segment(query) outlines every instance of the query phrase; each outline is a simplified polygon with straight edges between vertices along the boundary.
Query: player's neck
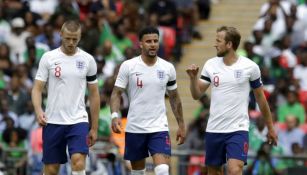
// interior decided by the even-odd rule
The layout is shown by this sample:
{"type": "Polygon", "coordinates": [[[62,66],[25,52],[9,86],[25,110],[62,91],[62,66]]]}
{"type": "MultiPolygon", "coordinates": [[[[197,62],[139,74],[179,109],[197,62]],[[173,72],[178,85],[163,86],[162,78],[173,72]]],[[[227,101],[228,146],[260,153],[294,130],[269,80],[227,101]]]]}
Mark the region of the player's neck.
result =
{"type": "Polygon", "coordinates": [[[78,48],[76,47],[73,52],[70,52],[66,50],[62,45],[60,48],[60,49],[64,54],[68,56],[72,56],[73,55],[77,52],[78,48]]]}
{"type": "Polygon", "coordinates": [[[237,62],[238,58],[238,57],[235,52],[231,52],[229,53],[223,57],[223,61],[225,65],[230,66],[237,62]]]}
{"type": "Polygon", "coordinates": [[[157,56],[153,57],[146,57],[148,56],[141,55],[141,58],[144,63],[148,66],[152,66],[156,63],[157,59],[157,56]]]}

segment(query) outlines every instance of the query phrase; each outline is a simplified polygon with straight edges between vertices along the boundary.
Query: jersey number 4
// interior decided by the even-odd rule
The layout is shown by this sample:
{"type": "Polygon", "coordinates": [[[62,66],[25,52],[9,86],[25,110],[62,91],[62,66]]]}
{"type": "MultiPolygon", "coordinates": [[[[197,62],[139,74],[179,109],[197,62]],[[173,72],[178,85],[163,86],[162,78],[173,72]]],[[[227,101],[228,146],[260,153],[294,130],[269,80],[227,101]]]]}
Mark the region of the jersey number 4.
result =
{"type": "Polygon", "coordinates": [[[139,80],[138,76],[137,78],[137,84],[136,82],[137,86],[137,87],[142,88],[143,86],[142,80],[139,80]]]}

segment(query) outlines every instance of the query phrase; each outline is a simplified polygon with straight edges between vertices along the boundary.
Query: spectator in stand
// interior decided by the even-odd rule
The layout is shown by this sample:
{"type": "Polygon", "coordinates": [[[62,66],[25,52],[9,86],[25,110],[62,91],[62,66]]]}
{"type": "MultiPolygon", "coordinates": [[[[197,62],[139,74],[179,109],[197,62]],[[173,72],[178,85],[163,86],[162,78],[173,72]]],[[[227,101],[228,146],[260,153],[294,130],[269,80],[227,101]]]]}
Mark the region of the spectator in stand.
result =
{"type": "Polygon", "coordinates": [[[24,19],[25,23],[25,30],[29,32],[33,35],[38,35],[40,31],[39,30],[38,21],[41,20],[41,16],[38,14],[31,11],[26,11],[22,18],[24,19]]]}
{"type": "Polygon", "coordinates": [[[290,89],[287,94],[287,101],[286,103],[279,106],[278,105],[277,111],[278,121],[284,123],[282,122],[286,122],[286,118],[288,115],[292,115],[297,118],[299,123],[297,124],[301,124],[305,123],[305,112],[304,108],[301,103],[299,103],[298,99],[298,95],[296,91],[291,91],[290,89]]]}
{"type": "Polygon", "coordinates": [[[274,9],[276,12],[276,18],[279,19],[284,20],[286,16],[290,14],[291,3],[289,1],[275,0],[267,0],[269,1],[265,3],[261,6],[260,13],[260,17],[265,17],[263,16],[269,15],[270,11],[270,10],[274,9]]]}
{"type": "Polygon", "coordinates": [[[291,38],[292,39],[290,34],[286,34],[281,38],[280,43],[281,54],[279,58],[279,63],[284,69],[288,69],[290,70],[294,68],[297,64],[297,58],[295,54],[293,52],[290,47],[292,42],[291,38]]]}
{"type": "Polygon", "coordinates": [[[35,37],[36,42],[45,44],[49,46],[51,50],[59,47],[61,43],[60,33],[54,30],[54,28],[52,24],[48,22],[49,23],[47,23],[43,25],[43,29],[42,33],[35,37]]]}
{"type": "Polygon", "coordinates": [[[301,19],[298,17],[297,6],[296,6],[292,4],[291,7],[291,11],[292,11],[291,15],[286,17],[285,19],[286,25],[286,34],[289,34],[291,38],[292,42],[291,43],[291,47],[294,51],[295,50],[306,40],[307,34],[307,32],[305,35],[305,32],[307,29],[306,25],[303,19],[301,19]]]}
{"type": "Polygon", "coordinates": [[[55,11],[52,15],[50,20],[53,21],[59,16],[62,15],[67,19],[74,20],[79,19],[79,14],[78,7],[75,1],[73,0],[60,0],[58,4],[56,8],[55,7],[55,11]]]}
{"type": "Polygon", "coordinates": [[[299,93],[299,98],[302,103],[306,105],[305,108],[307,110],[307,72],[307,48],[303,48],[305,49],[300,49],[299,60],[300,60],[300,64],[296,65],[294,68],[293,72],[293,76],[295,83],[296,86],[299,93]]]}
{"type": "Polygon", "coordinates": [[[58,0],[30,0],[29,2],[30,10],[35,13],[39,14],[43,19],[44,21],[48,21],[48,20],[53,13],[54,13],[57,6],[59,2],[58,0]]]}
{"type": "Polygon", "coordinates": [[[4,43],[0,43],[0,70],[6,75],[11,75],[12,71],[12,64],[10,60],[10,49],[8,45],[4,43]]]}
{"type": "Polygon", "coordinates": [[[87,17],[83,22],[84,25],[82,29],[82,37],[80,41],[79,46],[87,52],[91,54],[94,54],[95,49],[98,45],[99,44],[99,40],[96,39],[99,38],[100,33],[97,25],[98,25],[96,20],[92,17],[87,17]]]}
{"type": "Polygon", "coordinates": [[[115,12],[116,10],[116,8],[114,0],[97,0],[92,3],[90,7],[90,11],[95,14],[100,11],[104,11],[107,15],[110,12],[115,12]]]}
{"type": "Polygon", "coordinates": [[[29,67],[38,67],[39,62],[41,58],[44,53],[50,50],[49,46],[46,44],[35,41],[35,37],[34,36],[30,36],[26,38],[26,44],[27,48],[24,51],[22,57],[23,55],[23,60],[25,60],[25,64],[29,67]]]}
{"type": "Polygon", "coordinates": [[[258,54],[256,53],[255,52],[255,48],[254,50],[255,43],[254,43],[250,41],[245,41],[243,45],[243,49],[238,50],[237,53],[242,56],[244,56],[250,59],[256,63],[260,68],[264,67],[264,58],[258,54]]]}
{"type": "Polygon", "coordinates": [[[2,147],[9,150],[6,155],[8,158],[6,164],[6,168],[11,169],[16,169],[17,174],[25,174],[26,172],[27,158],[27,152],[26,135],[26,131],[20,128],[8,128],[3,131],[2,135],[2,139],[3,141],[1,145],[2,145],[2,147]],[[12,150],[9,149],[14,149],[12,150]]]}
{"type": "Polygon", "coordinates": [[[297,126],[299,126],[299,122],[297,117],[293,115],[287,115],[286,118],[286,130],[280,130],[278,134],[279,142],[278,144],[282,147],[285,155],[293,155],[292,148],[292,144],[294,143],[298,143],[302,148],[303,146],[303,142],[304,132],[297,126]]]}
{"type": "Polygon", "coordinates": [[[207,21],[210,17],[211,9],[211,1],[213,0],[197,0],[196,3],[198,8],[199,14],[201,19],[206,19],[207,21]]]}
{"type": "Polygon", "coordinates": [[[7,38],[11,31],[11,27],[9,23],[5,18],[3,10],[2,4],[0,4],[0,43],[3,43],[7,41],[7,38]]]}
{"type": "Polygon", "coordinates": [[[15,74],[14,74],[11,79],[10,82],[10,88],[8,92],[8,101],[10,110],[18,115],[18,116],[22,114],[26,111],[27,102],[30,98],[30,95],[26,89],[21,87],[20,77],[15,74]]]}
{"type": "Polygon", "coordinates": [[[267,136],[268,131],[267,126],[266,128],[264,117],[260,115],[256,118],[255,122],[251,122],[251,124],[249,130],[249,151],[251,154],[255,154],[260,149],[262,144],[267,141],[266,134],[267,136]]]}
{"type": "Polygon", "coordinates": [[[149,15],[153,14],[157,14],[158,16],[159,21],[158,24],[162,26],[166,26],[171,27],[174,29],[176,29],[177,25],[177,21],[178,13],[176,8],[176,4],[171,0],[155,0],[149,5],[148,10],[149,15]]]}
{"type": "Polygon", "coordinates": [[[182,38],[182,42],[187,43],[191,42],[191,39],[194,38],[198,39],[202,39],[202,36],[198,30],[196,29],[198,21],[199,21],[199,16],[196,4],[194,0],[175,0],[178,17],[179,18],[183,21],[182,30],[181,32],[184,37],[182,38]]]}
{"type": "Polygon", "coordinates": [[[21,114],[18,118],[19,123],[19,127],[27,131],[28,135],[27,139],[28,138],[31,138],[29,137],[32,131],[39,127],[38,123],[36,121],[36,117],[34,111],[34,109],[32,103],[30,99],[29,98],[26,104],[26,108],[25,112],[21,114]]]}
{"type": "Polygon", "coordinates": [[[272,146],[266,142],[263,142],[261,145],[260,149],[257,152],[256,158],[254,160],[251,164],[249,164],[245,172],[243,173],[246,175],[281,175],[281,171],[279,170],[275,160],[274,159],[271,154],[272,148],[272,146]]]}
{"type": "Polygon", "coordinates": [[[13,66],[16,65],[25,63],[25,61],[23,58],[23,53],[25,49],[26,51],[26,38],[30,36],[31,34],[24,29],[25,25],[25,23],[23,19],[19,17],[12,19],[11,24],[12,30],[7,39],[7,43],[10,48],[10,59],[13,64],[13,66]]]}
{"type": "Polygon", "coordinates": [[[0,133],[4,130],[10,125],[14,126],[12,127],[17,127],[19,123],[18,122],[18,117],[14,112],[9,109],[9,107],[7,99],[2,98],[0,102],[0,133]],[[11,121],[13,122],[10,122],[11,121]]]}

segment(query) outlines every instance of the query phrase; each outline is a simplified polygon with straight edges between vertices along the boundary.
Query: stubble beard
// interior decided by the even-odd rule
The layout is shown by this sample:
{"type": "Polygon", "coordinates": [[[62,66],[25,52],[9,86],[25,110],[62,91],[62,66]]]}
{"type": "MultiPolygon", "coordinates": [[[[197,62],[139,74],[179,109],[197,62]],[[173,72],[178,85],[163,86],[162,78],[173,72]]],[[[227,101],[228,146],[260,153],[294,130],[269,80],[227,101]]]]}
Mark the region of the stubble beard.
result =
{"type": "Polygon", "coordinates": [[[155,58],[157,56],[157,52],[156,52],[152,54],[151,55],[151,51],[148,51],[147,54],[147,56],[151,58],[155,58]]]}
{"type": "Polygon", "coordinates": [[[217,56],[219,57],[223,57],[228,54],[228,51],[227,50],[222,52],[217,52],[217,56]]]}

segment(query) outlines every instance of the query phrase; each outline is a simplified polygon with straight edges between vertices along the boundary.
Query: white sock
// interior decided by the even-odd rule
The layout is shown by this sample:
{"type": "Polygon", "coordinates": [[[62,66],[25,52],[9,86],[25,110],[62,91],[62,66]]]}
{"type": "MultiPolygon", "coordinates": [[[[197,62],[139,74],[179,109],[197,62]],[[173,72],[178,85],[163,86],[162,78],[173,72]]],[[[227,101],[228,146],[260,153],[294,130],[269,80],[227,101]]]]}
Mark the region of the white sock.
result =
{"type": "Polygon", "coordinates": [[[85,170],[80,170],[82,171],[72,171],[72,175],[86,175],[86,174],[85,170]]]}
{"type": "Polygon", "coordinates": [[[169,166],[166,164],[161,164],[157,165],[154,169],[155,175],[169,175],[169,166]]]}
{"type": "Polygon", "coordinates": [[[145,175],[145,173],[146,169],[142,169],[144,170],[131,170],[131,175],[145,175]]]}

